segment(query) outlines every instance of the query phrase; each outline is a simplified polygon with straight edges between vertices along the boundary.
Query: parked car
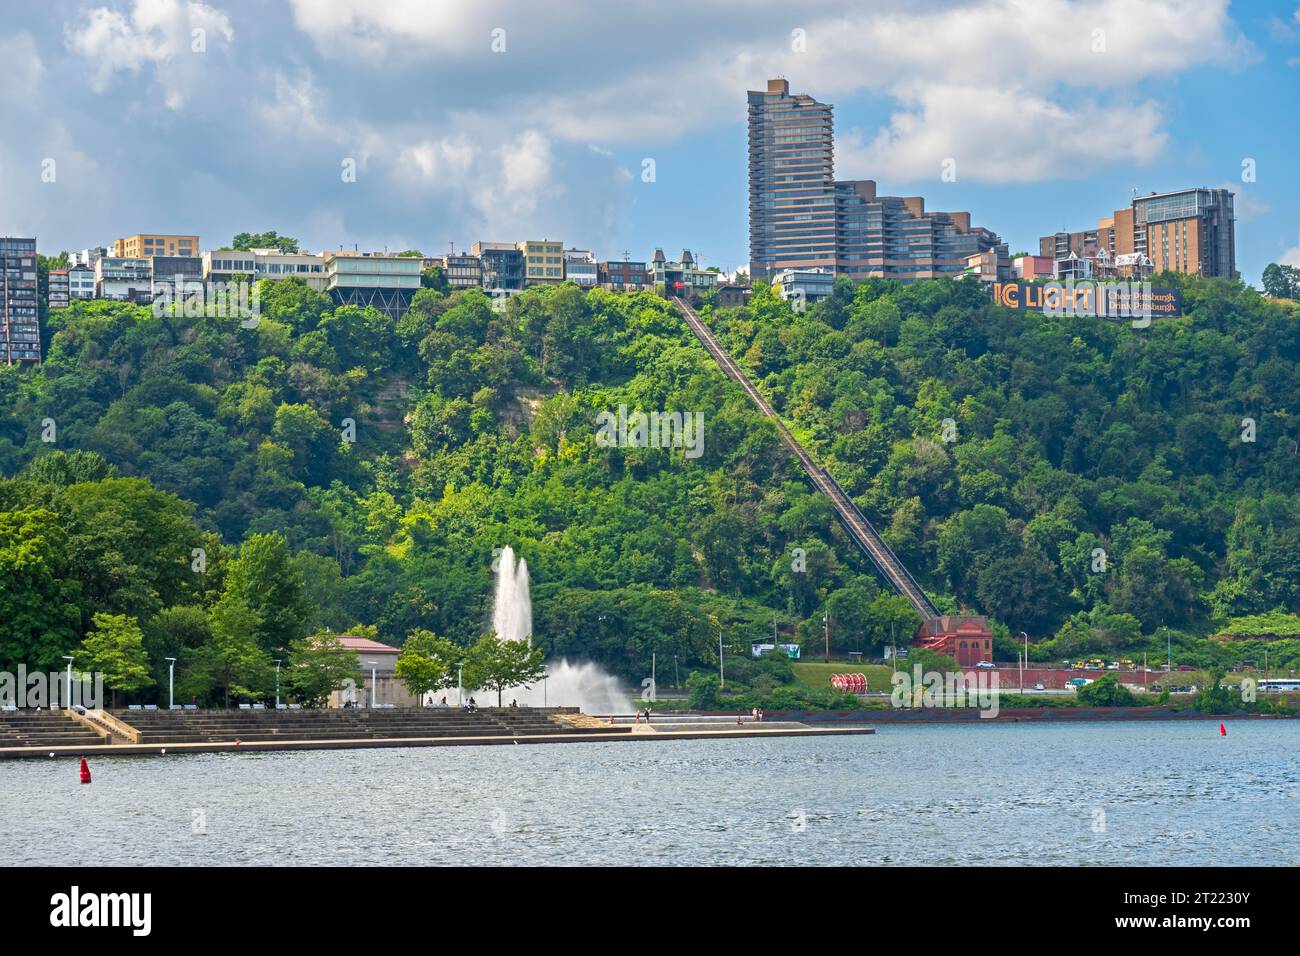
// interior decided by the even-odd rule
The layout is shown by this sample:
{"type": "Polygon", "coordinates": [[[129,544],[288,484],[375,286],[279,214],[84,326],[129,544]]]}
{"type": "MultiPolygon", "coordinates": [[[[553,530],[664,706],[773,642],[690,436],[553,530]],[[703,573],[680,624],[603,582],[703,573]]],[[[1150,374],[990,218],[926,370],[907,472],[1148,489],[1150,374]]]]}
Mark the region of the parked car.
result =
{"type": "Polygon", "coordinates": [[[979,661],[975,666],[980,669],[991,669],[996,666],[991,662],[985,661],[979,661]]]}

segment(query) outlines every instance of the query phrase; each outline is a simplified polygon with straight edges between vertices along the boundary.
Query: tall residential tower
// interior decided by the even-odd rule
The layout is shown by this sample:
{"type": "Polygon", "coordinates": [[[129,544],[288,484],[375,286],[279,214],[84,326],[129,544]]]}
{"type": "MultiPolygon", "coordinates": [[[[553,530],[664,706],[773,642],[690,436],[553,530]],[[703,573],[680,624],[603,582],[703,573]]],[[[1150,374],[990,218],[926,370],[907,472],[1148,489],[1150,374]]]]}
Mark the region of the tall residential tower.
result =
{"type": "Polygon", "coordinates": [[[964,274],[972,257],[991,252],[998,264],[998,274],[1009,275],[1010,265],[1005,246],[990,230],[971,226],[969,212],[926,212],[923,197],[878,196],[873,180],[835,181],[833,173],[833,108],[804,94],[790,94],[786,79],[770,79],[764,91],[748,91],[750,271],[753,278],[769,279],[786,269],[819,269],[857,279],[880,277],[908,281],[964,274]]]}

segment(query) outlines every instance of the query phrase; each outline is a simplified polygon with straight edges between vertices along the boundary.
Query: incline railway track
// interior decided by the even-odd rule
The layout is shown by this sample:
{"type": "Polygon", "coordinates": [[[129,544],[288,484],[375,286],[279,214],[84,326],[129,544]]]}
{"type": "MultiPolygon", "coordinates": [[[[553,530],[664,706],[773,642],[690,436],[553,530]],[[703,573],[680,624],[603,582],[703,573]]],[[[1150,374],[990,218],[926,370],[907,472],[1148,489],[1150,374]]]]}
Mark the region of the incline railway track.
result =
{"type": "Polygon", "coordinates": [[[925,621],[938,617],[939,612],[916,581],[876,531],[867,518],[832,477],[811,458],[767,401],[742,371],[691,307],[682,298],[673,298],[690,329],[723,372],[739,384],[759,411],[774,422],[783,443],[798,460],[813,486],[829,498],[848,534],[898,593],[904,596],[925,621]]]}

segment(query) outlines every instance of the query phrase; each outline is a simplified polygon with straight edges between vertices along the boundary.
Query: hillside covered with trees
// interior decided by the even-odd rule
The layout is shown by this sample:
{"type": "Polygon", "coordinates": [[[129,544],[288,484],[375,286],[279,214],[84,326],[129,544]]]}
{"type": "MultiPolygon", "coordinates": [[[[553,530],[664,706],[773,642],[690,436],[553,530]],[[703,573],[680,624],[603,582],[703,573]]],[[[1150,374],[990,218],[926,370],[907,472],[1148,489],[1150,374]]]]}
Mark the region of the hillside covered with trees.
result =
{"type": "MultiPolygon", "coordinates": [[[[47,360],[39,369],[0,368],[0,667],[54,667],[87,640],[143,647],[143,664],[158,678],[171,655],[197,697],[265,688],[264,667],[239,682],[239,650],[250,638],[266,654],[318,633],[364,633],[397,645],[419,630],[469,646],[489,627],[494,550],[509,544],[530,563],[536,640],[549,654],[597,660],[630,679],[648,675],[650,654],[686,669],[715,666],[718,637],[737,648],[780,627],[820,648],[823,608],[830,610],[832,649],[878,656],[887,642],[909,638],[917,620],[844,537],[827,502],[811,492],[772,428],[716,368],[665,299],[564,286],[526,290],[498,311],[483,293],[422,290],[402,321],[332,302],[293,279],[262,284],[260,322],[166,314],[122,303],[84,302],[49,316],[47,360]],[[598,445],[597,414],[620,408],[704,413],[704,451],[598,445]]],[[[1141,329],[1097,319],[1053,318],[995,308],[975,282],[839,284],[832,298],[799,315],[760,285],[748,307],[701,311],[796,433],[862,507],[942,608],[991,614],[1003,656],[1014,658],[1012,636],[1027,631],[1037,660],[1096,652],[1163,652],[1168,628],[1180,659],[1205,664],[1260,657],[1261,640],[1300,631],[1300,330],[1295,313],[1234,282],[1161,278],[1182,288],[1187,316],[1141,329]],[[1235,627],[1246,641],[1225,645],[1205,638],[1235,627]]],[[[1300,641],[1273,641],[1276,665],[1300,667],[1300,641]]]]}

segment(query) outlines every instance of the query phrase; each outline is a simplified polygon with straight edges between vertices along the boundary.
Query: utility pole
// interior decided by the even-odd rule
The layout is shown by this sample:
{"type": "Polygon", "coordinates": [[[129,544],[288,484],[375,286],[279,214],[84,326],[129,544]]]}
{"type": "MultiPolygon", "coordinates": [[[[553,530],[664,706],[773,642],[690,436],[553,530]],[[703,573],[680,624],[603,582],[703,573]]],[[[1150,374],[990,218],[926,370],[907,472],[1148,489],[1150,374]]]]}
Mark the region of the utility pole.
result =
{"type": "Polygon", "coordinates": [[[824,625],[825,658],[825,662],[829,664],[829,618],[828,611],[824,611],[823,621],[824,625]]]}

